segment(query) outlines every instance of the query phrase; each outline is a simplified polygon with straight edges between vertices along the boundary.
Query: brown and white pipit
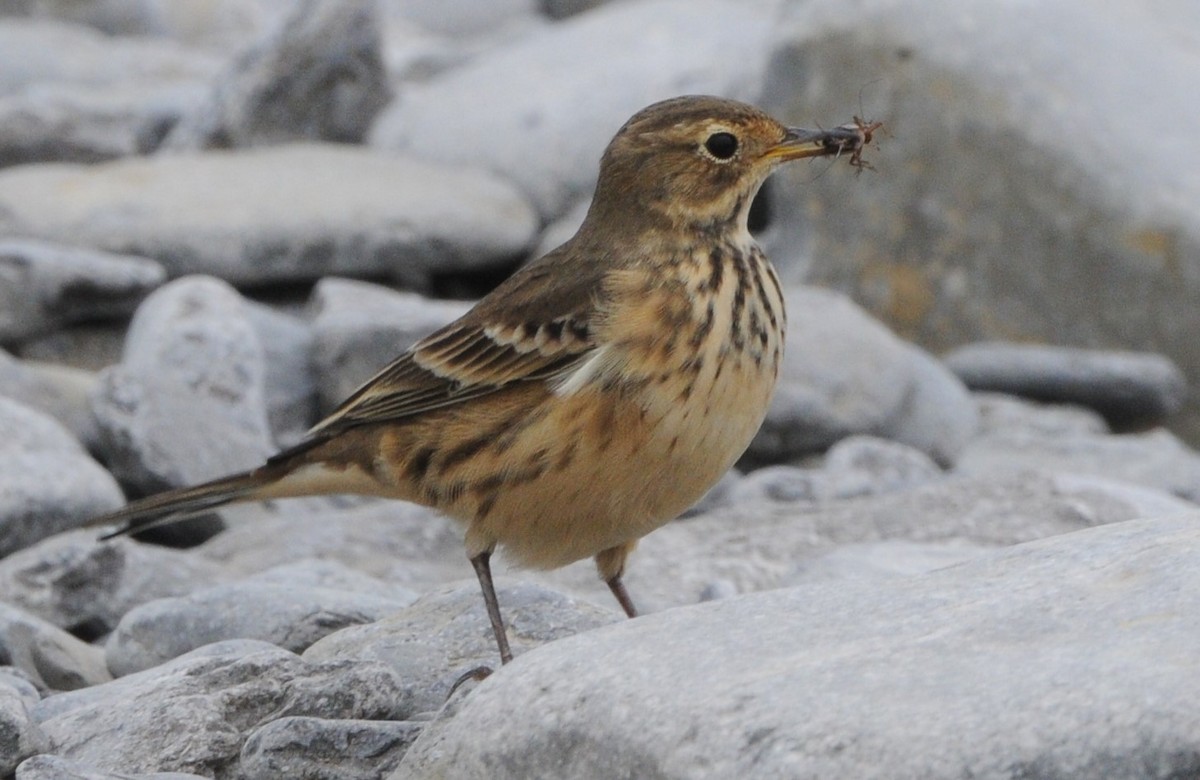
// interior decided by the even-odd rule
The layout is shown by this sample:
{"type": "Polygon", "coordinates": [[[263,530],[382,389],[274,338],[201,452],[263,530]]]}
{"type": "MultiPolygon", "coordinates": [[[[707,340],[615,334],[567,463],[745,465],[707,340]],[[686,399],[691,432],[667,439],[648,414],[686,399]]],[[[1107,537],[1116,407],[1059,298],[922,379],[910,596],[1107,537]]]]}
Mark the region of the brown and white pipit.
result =
{"type": "Polygon", "coordinates": [[[136,531],[204,512],[228,503],[321,494],[358,493],[407,500],[434,507],[466,524],[465,545],[481,586],[502,661],[511,657],[488,562],[500,546],[520,565],[552,569],[590,556],[627,615],[637,614],[620,578],[637,541],[693,504],[741,456],[764,417],[782,359],[785,324],[784,300],[776,274],[746,228],[751,201],[770,172],[788,160],[845,153],[857,159],[873,128],[858,122],[823,132],[788,128],[752,106],[713,97],[691,96],[662,101],[637,113],[620,129],[603,154],[594,200],[579,232],[559,248],[519,270],[461,318],[423,339],[368,381],[298,445],[277,454],[256,470],[145,498],[91,522],[121,525],[112,535],[136,531]]]}

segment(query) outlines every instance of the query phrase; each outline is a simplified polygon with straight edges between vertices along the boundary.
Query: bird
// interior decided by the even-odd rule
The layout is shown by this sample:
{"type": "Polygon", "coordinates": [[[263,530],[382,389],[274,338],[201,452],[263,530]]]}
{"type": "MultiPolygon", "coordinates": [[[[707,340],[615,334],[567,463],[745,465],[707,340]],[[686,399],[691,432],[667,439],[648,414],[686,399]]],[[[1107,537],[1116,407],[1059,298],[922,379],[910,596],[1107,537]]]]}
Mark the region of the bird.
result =
{"type": "Polygon", "coordinates": [[[858,121],[822,131],[788,127],[752,105],[713,96],[690,95],[660,101],[637,112],[618,131],[602,154],[594,195],[582,226],[564,245],[521,267],[459,318],[417,342],[362,385],[300,441],[252,470],[145,497],[87,523],[112,527],[105,539],[202,514],[231,503],[316,495],[356,494],[404,500],[430,506],[465,524],[465,550],[477,576],[502,664],[512,657],[489,561],[499,548],[518,566],[550,570],[588,557],[629,618],[638,612],[621,579],[637,540],[678,516],[702,496],[741,457],[763,420],[781,368],[786,322],[784,295],[777,274],[747,228],[750,205],[769,173],[788,161],[846,153],[857,161],[875,126],[858,121]]]}

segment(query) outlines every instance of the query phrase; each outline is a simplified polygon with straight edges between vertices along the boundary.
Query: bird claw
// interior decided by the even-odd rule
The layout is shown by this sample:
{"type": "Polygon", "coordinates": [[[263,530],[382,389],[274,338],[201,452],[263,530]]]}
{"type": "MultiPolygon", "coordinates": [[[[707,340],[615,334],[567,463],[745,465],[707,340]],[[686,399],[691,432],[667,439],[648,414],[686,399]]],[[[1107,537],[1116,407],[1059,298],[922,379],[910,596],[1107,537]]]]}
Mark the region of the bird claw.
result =
{"type": "Polygon", "coordinates": [[[459,676],[453,684],[447,696],[447,701],[452,698],[457,690],[465,683],[469,681],[479,682],[490,676],[494,670],[490,667],[485,665],[481,665],[471,669],[459,676]]]}

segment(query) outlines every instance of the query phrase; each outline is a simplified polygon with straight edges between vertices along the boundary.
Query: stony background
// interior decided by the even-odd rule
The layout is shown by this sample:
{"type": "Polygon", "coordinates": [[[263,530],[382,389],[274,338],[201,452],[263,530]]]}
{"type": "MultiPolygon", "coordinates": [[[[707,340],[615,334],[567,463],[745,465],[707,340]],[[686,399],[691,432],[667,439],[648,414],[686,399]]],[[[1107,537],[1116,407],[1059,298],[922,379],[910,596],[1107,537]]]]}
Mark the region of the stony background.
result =
{"type": "Polygon", "coordinates": [[[0,776],[23,779],[700,778],[1200,777],[1200,454],[1200,404],[1188,393],[1200,378],[1200,172],[1187,134],[1200,124],[1200,7],[1189,0],[1045,1],[978,0],[0,0],[0,563],[0,776]],[[754,101],[790,123],[831,126],[857,115],[886,122],[864,174],[831,160],[794,166],[771,181],[753,219],[788,285],[789,349],[777,398],[747,457],[693,511],[643,541],[626,582],[648,615],[623,621],[587,561],[549,574],[500,569],[501,596],[518,660],[482,683],[447,694],[465,669],[496,661],[490,630],[455,525],[417,506],[342,497],[245,507],[160,532],[155,540],[101,542],[78,525],[128,498],[259,463],[414,340],[455,317],[520,263],[569,236],[582,218],[602,146],[626,117],[653,100],[698,91],[754,101]]]}

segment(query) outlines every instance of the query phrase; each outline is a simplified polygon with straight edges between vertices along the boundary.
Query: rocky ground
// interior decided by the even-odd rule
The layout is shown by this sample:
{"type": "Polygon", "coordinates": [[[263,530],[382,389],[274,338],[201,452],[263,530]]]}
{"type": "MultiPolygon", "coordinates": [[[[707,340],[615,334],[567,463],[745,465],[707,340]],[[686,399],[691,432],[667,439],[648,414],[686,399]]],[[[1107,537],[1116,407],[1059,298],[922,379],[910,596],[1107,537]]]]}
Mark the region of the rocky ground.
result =
{"type": "Polygon", "coordinates": [[[1183,132],[1199,124],[1200,14],[1184,0],[1022,4],[944,0],[490,0],[0,0],[0,358],[0,776],[23,780],[680,777],[1032,778],[1200,777],[1200,456],[1193,447],[1200,368],[1200,173],[1183,132]],[[694,91],[754,101],[793,124],[838,124],[857,114],[887,122],[867,173],[824,161],[782,173],[764,193],[753,219],[788,285],[788,353],[775,403],[745,459],[695,509],[642,542],[626,581],[645,616],[625,621],[587,561],[549,574],[500,568],[500,595],[518,659],[483,682],[449,690],[464,671],[498,659],[457,526],[415,505],[343,497],[243,507],[156,533],[155,539],[100,542],[81,523],[129,498],[259,464],[410,343],[454,317],[521,262],[569,235],[582,217],[602,146],[629,113],[659,98],[694,91]]]}

